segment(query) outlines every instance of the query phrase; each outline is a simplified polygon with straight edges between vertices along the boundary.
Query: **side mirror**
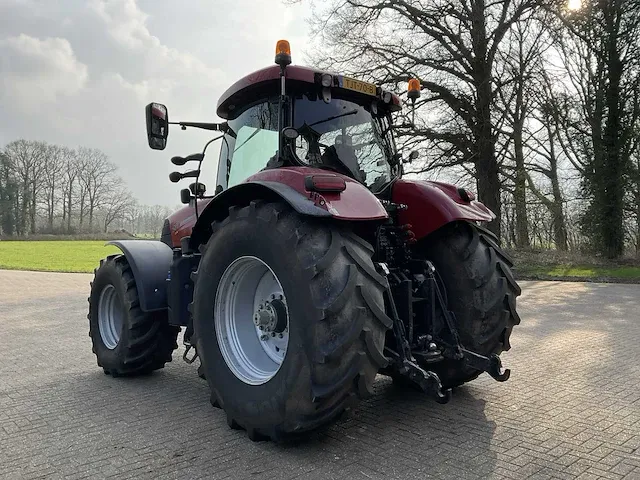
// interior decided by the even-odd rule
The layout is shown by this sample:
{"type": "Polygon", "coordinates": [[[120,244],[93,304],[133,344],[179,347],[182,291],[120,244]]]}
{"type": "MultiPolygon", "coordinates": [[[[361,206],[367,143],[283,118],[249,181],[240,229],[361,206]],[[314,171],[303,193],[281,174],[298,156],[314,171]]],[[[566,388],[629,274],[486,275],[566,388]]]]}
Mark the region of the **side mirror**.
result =
{"type": "Polygon", "coordinates": [[[165,105],[157,103],[151,103],[145,107],[146,117],[146,123],[148,142],[151,149],[160,150],[165,149],[168,135],[168,128],[169,124],[167,107],[165,105]]]}
{"type": "Polygon", "coordinates": [[[191,193],[189,189],[185,188],[180,191],[180,196],[182,205],[183,204],[189,204],[192,197],[191,198],[191,193]]]}
{"type": "Polygon", "coordinates": [[[404,162],[406,163],[410,163],[417,159],[419,156],[419,152],[417,151],[412,151],[409,155],[408,159],[404,162]]]}

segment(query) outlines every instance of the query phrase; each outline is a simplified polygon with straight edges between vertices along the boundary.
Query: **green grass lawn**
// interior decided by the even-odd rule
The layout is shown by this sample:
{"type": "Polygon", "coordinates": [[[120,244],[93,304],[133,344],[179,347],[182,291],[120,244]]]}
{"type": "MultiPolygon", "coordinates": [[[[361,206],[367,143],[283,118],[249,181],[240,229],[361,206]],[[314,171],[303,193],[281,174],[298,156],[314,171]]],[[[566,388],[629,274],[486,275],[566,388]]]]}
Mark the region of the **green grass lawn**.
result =
{"type": "Polygon", "coordinates": [[[106,241],[0,241],[0,269],[69,272],[80,272],[91,273],[99,264],[100,259],[120,251],[114,246],[105,246],[106,241]]]}
{"type": "MultiPolygon", "coordinates": [[[[104,246],[105,241],[68,240],[70,241],[0,241],[0,269],[91,273],[99,264],[100,259],[119,251],[115,246],[104,246]]],[[[547,255],[541,255],[539,259],[530,255],[523,255],[516,259],[516,273],[525,276],[531,276],[584,279],[618,279],[630,281],[640,280],[640,266],[632,265],[588,265],[589,261],[574,259],[553,259],[547,255]]]]}
{"type": "Polygon", "coordinates": [[[625,279],[640,279],[640,267],[630,266],[607,267],[601,266],[595,266],[557,265],[516,265],[517,271],[525,275],[538,275],[554,277],[598,278],[625,279]]]}

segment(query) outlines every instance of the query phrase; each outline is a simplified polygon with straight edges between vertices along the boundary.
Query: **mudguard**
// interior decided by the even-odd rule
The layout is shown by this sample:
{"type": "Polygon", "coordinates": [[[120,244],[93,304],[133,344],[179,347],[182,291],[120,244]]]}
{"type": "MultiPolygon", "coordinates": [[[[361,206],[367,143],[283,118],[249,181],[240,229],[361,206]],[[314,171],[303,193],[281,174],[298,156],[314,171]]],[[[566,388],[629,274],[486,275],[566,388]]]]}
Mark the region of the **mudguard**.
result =
{"type": "Polygon", "coordinates": [[[393,186],[392,196],[393,202],[405,204],[408,208],[400,211],[399,220],[400,224],[410,224],[417,239],[423,238],[449,223],[460,220],[478,222],[489,222],[495,218],[495,214],[483,204],[470,198],[468,194],[454,185],[438,182],[399,179],[393,186]]]}
{"type": "Polygon", "coordinates": [[[140,308],[145,312],[167,309],[167,279],[173,257],[173,252],[171,248],[161,241],[149,240],[122,240],[108,242],[107,245],[115,245],[123,252],[132,270],[137,287],[140,303],[140,308]]]}
{"type": "MultiPolygon", "coordinates": [[[[212,199],[202,211],[191,233],[190,247],[194,249],[207,240],[210,233],[210,226],[213,221],[222,219],[228,215],[228,209],[234,205],[246,205],[252,200],[258,199],[275,200],[283,200],[299,213],[306,216],[323,217],[349,221],[377,221],[389,218],[386,210],[377,198],[364,186],[351,178],[335,173],[308,167],[285,167],[261,171],[250,177],[244,182],[227,189],[212,199]],[[341,192],[316,192],[307,190],[305,186],[305,178],[312,175],[328,175],[340,176],[345,181],[346,189],[341,192]]],[[[179,232],[183,235],[190,235],[182,227],[179,232]]],[[[178,239],[174,238],[174,245],[178,239]]]]}

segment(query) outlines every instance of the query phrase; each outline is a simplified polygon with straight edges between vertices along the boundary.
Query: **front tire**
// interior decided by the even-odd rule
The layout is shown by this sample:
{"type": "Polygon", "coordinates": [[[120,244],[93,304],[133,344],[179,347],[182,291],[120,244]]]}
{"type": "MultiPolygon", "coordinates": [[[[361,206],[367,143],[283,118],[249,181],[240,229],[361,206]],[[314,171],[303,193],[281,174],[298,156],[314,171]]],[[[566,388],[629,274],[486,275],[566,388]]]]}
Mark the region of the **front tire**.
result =
{"type": "Polygon", "coordinates": [[[114,255],[100,261],[100,267],[96,269],[89,299],[89,334],[98,366],[102,367],[106,373],[114,376],[146,374],[164,367],[165,363],[171,361],[173,350],[177,348],[176,338],[180,328],[168,325],[167,310],[145,313],[140,308],[136,283],[126,258],[122,255],[114,255]]]}
{"type": "MultiPolygon", "coordinates": [[[[489,231],[468,222],[458,222],[446,226],[418,245],[419,253],[434,264],[448,299],[448,308],[454,313],[457,331],[462,345],[467,349],[485,356],[498,354],[511,348],[509,340],[514,326],[520,324],[520,318],[516,310],[516,299],[522,292],[511,272],[512,261],[500,247],[496,237],[489,231]]],[[[477,378],[481,372],[465,366],[462,361],[447,359],[442,362],[422,366],[437,373],[446,388],[455,387],[477,378]]]]}
{"type": "Polygon", "coordinates": [[[192,308],[197,349],[211,392],[211,403],[225,410],[230,428],[245,428],[251,440],[271,439],[278,440],[325,425],[354,403],[354,399],[372,394],[372,385],[378,369],[386,365],[383,349],[385,333],[392,323],[384,312],[383,291],[387,280],[376,273],[371,258],[374,252],[371,246],[343,228],[299,215],[285,204],[258,202],[242,208],[232,207],[225,221],[212,224],[213,235],[203,249],[203,254],[195,280],[194,301],[192,308]],[[279,363],[276,357],[259,356],[260,335],[267,334],[264,348],[267,352],[270,332],[286,332],[286,351],[279,363]],[[246,336],[241,339],[240,331],[251,332],[255,337],[246,336]],[[235,295],[248,291],[243,302],[235,295]],[[248,346],[240,349],[231,346],[243,343],[248,346]],[[241,269],[254,271],[240,276],[241,269]],[[270,328],[257,331],[256,325],[270,328]],[[221,328],[232,323],[237,327],[221,328]],[[265,295],[255,293],[264,288],[265,295]],[[233,360],[234,350],[239,358],[233,360]],[[265,309],[276,313],[266,314],[265,309]]]}

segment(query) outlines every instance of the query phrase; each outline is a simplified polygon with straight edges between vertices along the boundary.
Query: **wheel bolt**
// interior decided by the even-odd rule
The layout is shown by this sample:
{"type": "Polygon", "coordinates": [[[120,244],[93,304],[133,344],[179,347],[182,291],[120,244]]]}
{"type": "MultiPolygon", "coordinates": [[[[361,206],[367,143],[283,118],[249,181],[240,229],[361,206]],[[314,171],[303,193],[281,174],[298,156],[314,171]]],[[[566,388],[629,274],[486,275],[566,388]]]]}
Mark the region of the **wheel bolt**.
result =
{"type": "Polygon", "coordinates": [[[276,298],[275,294],[272,294],[271,297],[272,301],[273,300],[276,298]]]}
{"type": "Polygon", "coordinates": [[[264,334],[260,336],[260,340],[262,341],[265,341],[269,339],[268,335],[264,334]]]}
{"type": "Polygon", "coordinates": [[[437,345],[434,343],[430,343],[428,348],[429,348],[430,351],[435,351],[437,349],[437,345]]]}
{"type": "Polygon", "coordinates": [[[281,332],[279,335],[279,338],[283,338],[283,334],[281,332]]]}
{"type": "Polygon", "coordinates": [[[274,333],[276,332],[272,332],[271,335],[273,337],[275,337],[276,334],[274,333]]]}
{"type": "Polygon", "coordinates": [[[259,327],[260,330],[264,330],[264,328],[261,324],[259,327]]]}
{"type": "Polygon", "coordinates": [[[282,294],[281,294],[277,297],[281,300],[283,300],[283,298],[284,298],[282,294]]]}

